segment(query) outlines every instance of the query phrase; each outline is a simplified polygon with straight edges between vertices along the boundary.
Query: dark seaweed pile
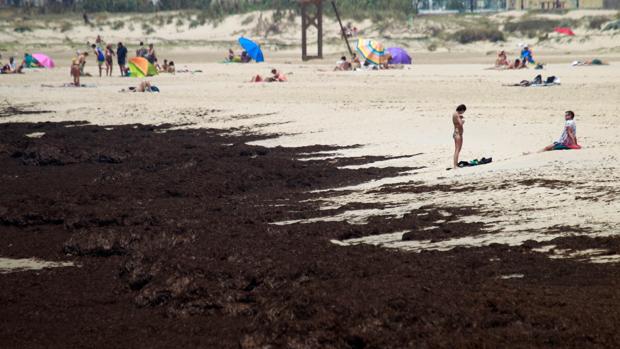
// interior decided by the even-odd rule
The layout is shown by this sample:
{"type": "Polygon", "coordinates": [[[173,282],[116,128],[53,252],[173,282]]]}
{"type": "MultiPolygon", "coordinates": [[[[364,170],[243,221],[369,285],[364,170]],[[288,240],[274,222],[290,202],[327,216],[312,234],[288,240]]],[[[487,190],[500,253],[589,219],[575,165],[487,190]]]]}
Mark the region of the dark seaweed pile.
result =
{"type": "MultiPolygon", "coordinates": [[[[163,126],[119,126],[111,129],[81,124],[0,124],[0,257],[75,261],[80,267],[0,274],[0,348],[114,348],[118,347],[263,348],[526,347],[619,347],[620,267],[555,260],[531,251],[536,242],[519,247],[496,245],[482,248],[412,253],[367,246],[341,247],[329,240],[409,230],[404,239],[444,239],[481,233],[483,223],[461,224],[455,219],[473,213],[472,209],[441,208],[451,215],[447,218],[432,207],[423,207],[400,218],[378,217],[361,226],[337,222],[283,225],[271,223],[334,214],[344,209],[319,211],[319,196],[338,195],[335,191],[312,195],[311,190],[332,188],[399,174],[400,168],[343,169],[338,166],[371,162],[380,158],[300,161],[301,154],[338,149],[321,146],[298,148],[267,148],[246,145],[259,136],[230,134],[214,130],[173,130],[163,126]],[[23,136],[32,132],[46,132],[40,139],[23,136]],[[524,277],[503,279],[515,273],[524,277]]],[[[553,241],[568,248],[605,246],[617,252],[618,240],[579,238],[553,241]]],[[[401,190],[426,191],[434,188],[404,186],[401,190]]],[[[360,203],[359,208],[381,207],[360,203]]]]}

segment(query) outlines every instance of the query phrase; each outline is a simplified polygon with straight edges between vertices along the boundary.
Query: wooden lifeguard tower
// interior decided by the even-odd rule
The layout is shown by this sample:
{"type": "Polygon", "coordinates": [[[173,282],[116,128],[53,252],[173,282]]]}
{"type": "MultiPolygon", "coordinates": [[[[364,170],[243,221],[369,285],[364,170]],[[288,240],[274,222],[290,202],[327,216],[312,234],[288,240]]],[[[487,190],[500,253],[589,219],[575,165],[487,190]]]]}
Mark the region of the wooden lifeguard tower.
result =
{"type": "Polygon", "coordinates": [[[305,61],[312,59],[323,59],[323,0],[299,0],[301,8],[302,26],[302,60],[305,61]],[[317,55],[308,55],[308,46],[307,48],[308,41],[307,32],[309,27],[314,26],[317,30],[317,55]]]}

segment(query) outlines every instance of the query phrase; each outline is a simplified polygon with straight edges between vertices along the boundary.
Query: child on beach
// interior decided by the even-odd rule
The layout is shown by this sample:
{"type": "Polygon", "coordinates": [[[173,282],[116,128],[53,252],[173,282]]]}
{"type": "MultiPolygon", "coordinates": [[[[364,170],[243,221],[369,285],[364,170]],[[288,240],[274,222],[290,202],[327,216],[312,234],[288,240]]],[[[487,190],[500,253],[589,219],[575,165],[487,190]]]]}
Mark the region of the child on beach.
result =
{"type": "Polygon", "coordinates": [[[99,70],[99,77],[103,76],[102,75],[103,65],[105,61],[105,55],[102,49],[96,45],[92,43],[91,47],[93,50],[93,52],[97,59],[97,62],[99,70]]]}
{"type": "Polygon", "coordinates": [[[550,145],[543,148],[540,152],[556,150],[581,149],[581,147],[577,141],[576,130],[575,115],[573,111],[566,111],[564,118],[565,118],[565,124],[564,129],[559,140],[550,145]]]}
{"type": "Polygon", "coordinates": [[[467,108],[463,103],[457,107],[456,112],[452,114],[452,119],[454,127],[453,139],[454,139],[455,148],[453,160],[453,167],[454,169],[458,168],[458,162],[460,152],[462,148],[463,142],[463,137],[464,129],[463,127],[464,123],[464,119],[463,115],[467,108]]]}

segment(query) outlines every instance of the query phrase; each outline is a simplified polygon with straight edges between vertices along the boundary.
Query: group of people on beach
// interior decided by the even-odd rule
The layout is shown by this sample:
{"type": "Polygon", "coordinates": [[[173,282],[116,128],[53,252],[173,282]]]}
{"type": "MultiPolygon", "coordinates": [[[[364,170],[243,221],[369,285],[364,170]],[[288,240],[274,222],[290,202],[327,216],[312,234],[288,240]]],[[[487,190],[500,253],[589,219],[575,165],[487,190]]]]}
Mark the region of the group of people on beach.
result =
{"type": "Polygon", "coordinates": [[[232,63],[250,63],[252,59],[248,53],[244,50],[239,54],[241,55],[237,55],[232,48],[229,48],[227,57],[225,58],[225,62],[232,63]]]}
{"type": "Polygon", "coordinates": [[[499,69],[523,69],[528,67],[528,64],[533,64],[538,66],[533,57],[533,54],[528,44],[523,44],[519,57],[513,61],[509,61],[505,50],[499,52],[495,62],[494,68],[499,69]]]}
{"type": "Polygon", "coordinates": [[[1,64],[2,55],[0,55],[0,74],[19,74],[23,73],[25,68],[42,68],[38,61],[34,58],[32,54],[25,52],[22,60],[18,65],[15,57],[11,56],[6,64],[1,64]]]}
{"type": "Polygon", "coordinates": [[[390,64],[392,58],[391,54],[388,53],[384,56],[382,64],[377,65],[366,60],[362,62],[358,56],[357,53],[353,53],[349,61],[346,56],[342,56],[336,63],[336,65],[333,70],[336,71],[344,71],[367,70],[380,70],[393,69],[397,68],[397,66],[390,64]]]}
{"type": "MultiPolygon", "coordinates": [[[[103,74],[105,65],[105,76],[112,76],[115,56],[120,72],[120,76],[130,76],[130,70],[127,64],[128,49],[121,41],[115,46],[112,44],[105,44],[100,35],[98,35],[94,43],[89,45],[91,52],[96,59],[100,78],[103,74]]],[[[139,57],[145,58],[149,63],[154,65],[158,72],[163,73],[175,73],[176,69],[173,61],[169,61],[165,58],[163,65],[159,65],[154,46],[152,43],[148,45],[148,48],[144,46],[144,42],[140,42],[135,54],[139,57]]],[[[86,64],[86,60],[89,55],[89,51],[77,51],[72,61],[70,70],[74,85],[80,87],[80,76],[89,76],[83,71],[86,64]]]]}

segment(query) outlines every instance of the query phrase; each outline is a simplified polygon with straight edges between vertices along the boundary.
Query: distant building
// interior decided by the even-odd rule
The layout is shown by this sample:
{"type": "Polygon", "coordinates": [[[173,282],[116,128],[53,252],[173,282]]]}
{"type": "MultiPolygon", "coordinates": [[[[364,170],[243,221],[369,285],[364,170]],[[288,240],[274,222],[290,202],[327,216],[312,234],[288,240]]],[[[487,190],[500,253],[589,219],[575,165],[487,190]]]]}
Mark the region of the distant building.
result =
{"type": "Polygon", "coordinates": [[[552,9],[595,9],[614,8],[607,4],[612,2],[611,1],[601,0],[508,0],[507,9],[539,10],[552,9]]]}

